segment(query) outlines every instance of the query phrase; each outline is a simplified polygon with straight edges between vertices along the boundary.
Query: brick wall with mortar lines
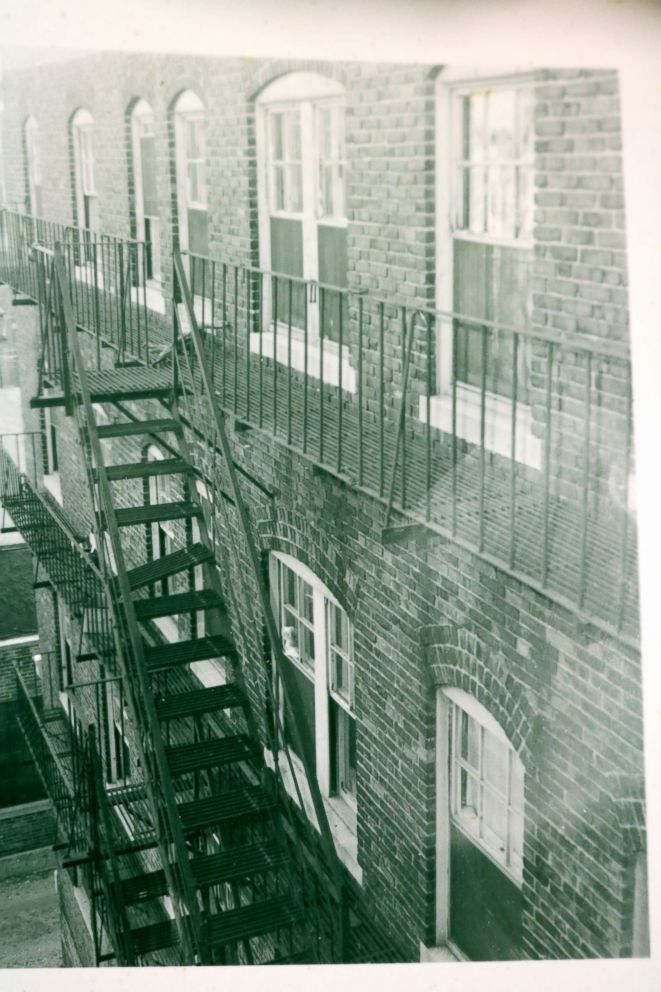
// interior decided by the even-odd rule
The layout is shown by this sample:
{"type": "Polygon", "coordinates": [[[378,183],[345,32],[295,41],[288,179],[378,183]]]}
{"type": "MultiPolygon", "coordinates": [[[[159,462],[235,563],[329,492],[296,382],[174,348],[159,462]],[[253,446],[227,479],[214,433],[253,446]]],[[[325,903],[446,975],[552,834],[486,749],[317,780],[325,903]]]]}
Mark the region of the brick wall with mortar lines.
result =
{"type": "MultiPolygon", "coordinates": [[[[608,772],[626,766],[628,775],[640,775],[642,746],[638,657],[627,649],[474,556],[439,538],[420,549],[413,542],[398,553],[382,548],[378,518],[368,500],[333,481],[312,477],[308,465],[253,434],[234,449],[267,482],[280,481],[274,514],[260,525],[262,547],[288,550],[307,563],[347,602],[347,578],[354,587],[352,618],[355,638],[358,729],[358,841],[367,892],[399,922],[413,943],[416,937],[431,940],[434,864],[434,712],[421,629],[442,623],[475,636],[485,673],[482,687],[475,681],[467,686],[494,709],[493,678],[506,684],[511,706],[535,713],[527,764],[526,862],[524,884],[526,951],[532,956],[594,956],[620,953],[619,932],[626,928],[627,859],[608,772]],[[586,923],[585,904],[592,907],[586,923]]],[[[512,735],[520,747],[520,726],[512,735]]]]}
{"type": "MultiPolygon", "coordinates": [[[[429,645],[420,644],[421,630],[438,623],[471,631],[483,646],[486,687],[490,666],[506,671],[513,699],[525,693],[531,710],[542,715],[534,724],[527,775],[526,862],[524,879],[525,949],[533,957],[623,953],[620,932],[626,929],[629,902],[625,855],[613,809],[614,801],[609,771],[625,768],[627,775],[639,772],[642,750],[638,658],[624,646],[608,642],[599,631],[579,624],[575,617],[451,543],[434,538],[426,550],[410,545],[399,554],[383,549],[373,503],[333,482],[312,478],[305,462],[252,435],[244,451],[236,446],[236,458],[257,467],[264,482],[278,489],[278,513],[296,521],[291,526],[298,552],[315,569],[330,571],[323,561],[337,561],[337,552],[320,551],[319,546],[341,547],[345,573],[351,574],[360,593],[352,620],[356,630],[359,791],[359,858],[365,871],[365,891],[390,911],[406,934],[413,955],[419,938],[431,939],[434,865],[434,734],[429,645]],[[608,857],[606,869],[595,854],[608,857]]],[[[536,267],[544,279],[565,278],[568,299],[582,279],[597,306],[601,267],[606,285],[624,286],[626,277],[611,246],[610,265],[594,256],[579,254],[592,248],[566,245],[563,226],[540,251],[536,267]]],[[[584,180],[572,176],[571,159],[561,171],[543,157],[554,153],[551,148],[538,149],[549,183],[539,182],[537,208],[578,210],[577,231],[593,227],[570,190],[583,188],[584,180]],[[568,175],[565,205],[539,196],[561,188],[568,175]]],[[[548,298],[536,300],[539,324],[546,326],[563,295],[559,286],[543,288],[548,298]]],[[[617,213],[620,193],[591,178],[593,165],[586,170],[602,208],[617,213]]],[[[267,518],[261,529],[264,550],[284,539],[282,525],[267,518]]],[[[565,91],[548,94],[549,103],[566,95],[592,99],[594,92],[576,93],[576,86],[593,88],[594,81],[558,83],[565,91]]],[[[540,227],[553,222],[573,226],[573,214],[536,217],[540,227]]],[[[546,117],[572,117],[572,111],[550,108],[546,117]]],[[[553,136],[538,125],[538,140],[552,140],[553,136]]],[[[253,515],[264,518],[264,506],[257,506],[253,515]]],[[[212,219],[212,244],[218,236],[212,219]]],[[[613,212],[613,227],[621,223],[613,212]]]]}
{"type": "MultiPolygon", "coordinates": [[[[304,69],[334,75],[347,89],[347,168],[349,285],[352,290],[365,290],[418,305],[434,304],[434,70],[427,67],[339,65],[312,62],[190,59],[184,57],[107,55],[75,64],[50,68],[58,82],[43,140],[49,167],[45,185],[53,183],[51,216],[71,220],[68,202],[55,194],[71,183],[65,154],[50,154],[50,143],[64,130],[75,107],[86,104],[94,115],[101,230],[126,236],[131,232],[131,157],[126,114],[137,97],[147,98],[155,113],[163,260],[168,258],[177,224],[173,145],[172,109],[178,94],[189,86],[201,95],[208,109],[210,252],[219,259],[258,263],[254,99],[264,85],[289,70],[304,69]],[[110,73],[122,80],[122,89],[103,86],[110,73]]],[[[623,248],[623,211],[617,79],[614,73],[556,70],[539,73],[536,106],[536,193],[533,328],[556,330],[580,342],[581,336],[624,338],[627,329],[626,270],[623,248]]],[[[587,472],[593,494],[620,505],[625,504],[626,367],[615,361],[600,362],[593,369],[593,424],[587,472]]],[[[550,475],[554,491],[576,500],[584,480],[585,359],[567,350],[556,366],[551,394],[553,430],[550,475]]],[[[21,123],[44,102],[44,70],[9,77],[7,146],[15,175],[21,175],[21,123]]],[[[386,324],[385,361],[386,407],[397,405],[396,387],[402,364],[400,321],[391,319],[386,324]]],[[[365,397],[376,397],[378,378],[376,313],[366,315],[363,370],[365,397]]],[[[541,436],[546,429],[543,349],[533,349],[532,399],[534,431],[541,436]]],[[[414,349],[414,377],[427,378],[424,331],[414,349]]],[[[354,367],[357,336],[348,329],[354,367]]],[[[411,392],[411,412],[417,404],[415,380],[411,392]]]]}

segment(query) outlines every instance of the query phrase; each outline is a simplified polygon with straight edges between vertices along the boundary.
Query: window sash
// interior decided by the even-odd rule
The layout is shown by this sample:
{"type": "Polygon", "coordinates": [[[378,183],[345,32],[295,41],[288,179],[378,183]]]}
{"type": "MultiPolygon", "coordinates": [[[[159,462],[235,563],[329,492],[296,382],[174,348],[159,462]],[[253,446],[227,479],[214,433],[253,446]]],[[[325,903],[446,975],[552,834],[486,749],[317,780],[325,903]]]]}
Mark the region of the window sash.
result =
{"type": "Polygon", "coordinates": [[[522,865],[523,817],[523,768],[513,748],[505,744],[454,701],[450,701],[450,814],[453,821],[466,832],[495,860],[518,879],[522,865]],[[487,752],[488,748],[506,748],[506,767],[504,781],[500,788],[489,779],[487,752]],[[468,759],[465,744],[472,735],[474,746],[468,759]]]}

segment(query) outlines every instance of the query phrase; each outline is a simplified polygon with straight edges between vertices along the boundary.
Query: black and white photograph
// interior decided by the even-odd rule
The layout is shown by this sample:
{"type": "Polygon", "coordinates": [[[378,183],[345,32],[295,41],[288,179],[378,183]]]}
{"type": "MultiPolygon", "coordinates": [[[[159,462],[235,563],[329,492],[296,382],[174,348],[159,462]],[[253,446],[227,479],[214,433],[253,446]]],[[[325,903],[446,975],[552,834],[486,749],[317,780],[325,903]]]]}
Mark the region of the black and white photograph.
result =
{"type": "Polygon", "coordinates": [[[130,4],[19,4],[2,1],[0,54],[0,983],[51,982],[40,969],[188,968],[192,982],[240,981],[246,965],[254,983],[338,981],[320,965],[417,966],[346,971],[347,979],[429,989],[508,980],[508,987],[654,988],[654,801],[658,794],[658,549],[653,531],[658,453],[659,263],[659,89],[644,69],[661,43],[661,10],[643,2],[557,5],[555,47],[544,44],[552,4],[329,5],[130,4]],[[545,970],[549,962],[582,962],[583,978],[545,970]]]}

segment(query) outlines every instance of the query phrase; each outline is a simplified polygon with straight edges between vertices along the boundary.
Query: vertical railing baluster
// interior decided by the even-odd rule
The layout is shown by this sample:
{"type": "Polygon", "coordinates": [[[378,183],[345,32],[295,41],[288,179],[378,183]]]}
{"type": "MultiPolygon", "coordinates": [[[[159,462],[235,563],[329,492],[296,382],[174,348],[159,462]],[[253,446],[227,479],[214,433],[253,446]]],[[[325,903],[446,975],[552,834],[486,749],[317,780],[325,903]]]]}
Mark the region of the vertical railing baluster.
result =
{"type": "Polygon", "coordinates": [[[481,553],[484,548],[484,513],[485,491],[485,445],[486,423],[486,387],[487,365],[487,350],[489,329],[481,325],[481,360],[480,403],[480,452],[479,475],[479,525],[478,548],[481,553]]]}
{"type": "Polygon", "coordinates": [[[238,388],[238,356],[239,352],[238,345],[239,294],[240,290],[239,267],[235,265],[234,294],[234,310],[233,323],[234,327],[233,358],[233,410],[235,417],[238,410],[238,398],[237,394],[238,388]]]}
{"type": "Polygon", "coordinates": [[[258,300],[258,312],[257,317],[258,321],[259,343],[258,380],[258,423],[260,428],[263,428],[264,412],[263,351],[265,327],[264,326],[264,302],[265,283],[268,278],[267,274],[259,271],[258,276],[259,297],[258,300]]]}
{"type": "Polygon", "coordinates": [[[546,395],[546,428],[544,453],[543,492],[543,522],[542,572],[541,576],[542,586],[546,587],[548,575],[549,541],[549,532],[550,528],[549,515],[550,485],[551,428],[552,386],[553,358],[554,348],[553,342],[549,341],[547,345],[547,372],[546,395]]]}
{"type": "Polygon", "coordinates": [[[324,461],[324,401],[325,397],[324,384],[324,340],[325,298],[323,290],[319,289],[319,306],[320,315],[319,324],[320,364],[320,395],[319,418],[319,460],[322,465],[324,461]]]}
{"type": "Polygon", "coordinates": [[[427,355],[425,411],[425,519],[428,523],[431,518],[431,499],[432,477],[431,454],[431,400],[433,385],[433,320],[428,316],[427,322],[426,347],[427,355]]]}
{"type": "Polygon", "coordinates": [[[451,528],[453,536],[456,535],[457,529],[457,384],[458,362],[458,321],[452,317],[452,371],[451,394],[452,470],[451,511],[451,528]]]}
{"type": "Polygon", "coordinates": [[[222,301],[222,397],[221,402],[224,407],[226,404],[226,378],[227,356],[226,331],[227,327],[227,279],[228,275],[227,268],[227,263],[223,263],[222,301]]]}
{"type": "Polygon", "coordinates": [[[337,472],[341,473],[343,444],[343,402],[342,389],[343,385],[342,372],[343,326],[343,319],[342,296],[338,292],[339,316],[339,338],[338,361],[338,404],[337,427],[338,431],[337,454],[337,472]]]}
{"type": "Polygon", "coordinates": [[[588,512],[591,428],[591,395],[592,373],[592,352],[586,351],[586,375],[584,405],[585,426],[584,439],[582,492],[581,497],[581,529],[580,548],[578,604],[580,609],[583,609],[586,591],[588,522],[589,518],[588,512]]]}
{"type": "MultiPolygon", "coordinates": [[[[363,298],[361,294],[358,297],[358,350],[357,361],[358,427],[358,485],[363,486],[363,445],[364,441],[363,434],[363,298]]],[[[349,300],[347,295],[347,307],[349,307],[349,300]]]]}
{"type": "Polygon", "coordinates": [[[513,363],[512,372],[512,399],[511,422],[510,451],[510,532],[509,564],[511,569],[515,567],[516,545],[516,482],[517,476],[516,463],[517,425],[518,377],[518,360],[519,334],[513,333],[513,340],[512,359],[513,363]]]}
{"type": "Polygon", "coordinates": [[[273,278],[273,291],[272,295],[273,305],[273,319],[274,323],[273,336],[273,362],[272,385],[272,405],[273,427],[274,436],[277,436],[277,367],[278,363],[277,359],[278,315],[278,279],[276,275],[273,278]]]}
{"type": "Polygon", "coordinates": [[[247,285],[245,307],[246,332],[245,335],[245,384],[246,394],[245,417],[246,421],[250,423],[251,411],[251,357],[250,344],[252,317],[253,297],[254,292],[253,285],[253,269],[249,267],[247,277],[247,285]]]}
{"type": "Polygon", "coordinates": [[[288,281],[288,311],[287,334],[287,443],[291,444],[292,406],[292,316],[293,294],[293,281],[290,277],[288,281]]]}
{"type": "MultiPolygon", "coordinates": [[[[405,380],[408,370],[407,333],[407,309],[402,305],[402,317],[401,340],[402,357],[400,365],[402,372],[402,400],[401,417],[398,422],[396,438],[395,461],[397,457],[397,438],[401,436],[401,458],[402,462],[401,475],[401,506],[404,510],[407,504],[406,497],[407,470],[406,455],[406,421],[405,394],[407,384],[405,380]]],[[[409,334],[413,335],[415,315],[412,315],[409,334]]]]}
{"type": "Polygon", "coordinates": [[[303,329],[304,351],[303,388],[303,453],[307,454],[308,430],[309,379],[309,370],[308,366],[309,358],[309,306],[307,285],[304,284],[303,290],[304,312],[304,325],[303,329]]]}
{"type": "Polygon", "coordinates": [[[384,362],[385,336],[385,302],[379,302],[379,393],[378,398],[379,420],[379,494],[382,499],[384,495],[385,479],[385,394],[384,381],[385,377],[384,362]]]}
{"type": "Polygon", "coordinates": [[[617,630],[621,631],[624,625],[628,585],[627,578],[627,561],[629,537],[629,510],[628,506],[629,498],[629,484],[633,422],[631,366],[627,364],[626,371],[625,401],[626,405],[625,425],[624,480],[624,503],[622,513],[622,527],[620,557],[617,630]]]}

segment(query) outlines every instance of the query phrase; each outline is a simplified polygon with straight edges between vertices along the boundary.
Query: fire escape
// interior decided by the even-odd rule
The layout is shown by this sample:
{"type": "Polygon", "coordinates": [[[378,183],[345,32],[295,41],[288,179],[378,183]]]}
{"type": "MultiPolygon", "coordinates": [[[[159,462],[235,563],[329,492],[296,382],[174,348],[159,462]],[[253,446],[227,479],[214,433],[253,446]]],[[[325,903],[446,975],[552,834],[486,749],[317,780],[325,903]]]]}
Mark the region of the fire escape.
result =
{"type": "MultiPolygon", "coordinates": [[[[214,398],[205,342],[199,328],[184,261],[174,256],[174,339],[164,362],[139,362],[125,325],[120,349],[90,348],[73,308],[74,270],[97,264],[97,243],[63,244],[34,236],[29,267],[5,269],[5,280],[39,303],[41,338],[40,388],[33,407],[63,406],[76,423],[94,519],[91,535],[74,535],[51,499],[40,488],[34,451],[31,469],[2,451],[2,502],[33,551],[44,580],[62,595],[81,625],[77,662],[101,667],[102,677],[78,683],[121,693],[137,767],[118,785],[106,784],[97,739],[103,730],[45,712],[21,678],[22,728],[56,809],[61,866],[82,873],[91,903],[97,964],[234,964],[384,960],[389,954],[347,886],[316,779],[312,736],[281,644],[223,416],[214,398]],[[255,712],[255,695],[244,682],[235,635],[229,621],[227,576],[218,557],[228,553],[240,555],[248,591],[259,607],[266,702],[262,712],[255,712]],[[307,781],[300,784],[289,766],[299,800],[302,787],[310,794],[318,827],[316,832],[287,794],[281,771],[283,729],[280,725],[278,691],[283,692],[307,781]],[[131,562],[131,533],[163,522],[176,523],[182,544],[138,565],[131,562]],[[111,444],[126,444],[142,451],[151,440],[169,453],[165,458],[109,462],[111,444]],[[169,502],[145,500],[151,478],[166,476],[177,498],[169,502]],[[193,676],[190,665],[211,661],[221,665],[224,678],[206,686],[193,676]],[[180,639],[167,641],[162,635],[163,620],[175,625],[180,639]],[[267,767],[262,741],[266,735],[273,762],[267,767]],[[59,734],[49,733],[48,719],[60,721],[59,734]]],[[[97,293],[95,317],[103,321],[97,293]]],[[[125,318],[125,298],[116,309],[125,318]]]]}

